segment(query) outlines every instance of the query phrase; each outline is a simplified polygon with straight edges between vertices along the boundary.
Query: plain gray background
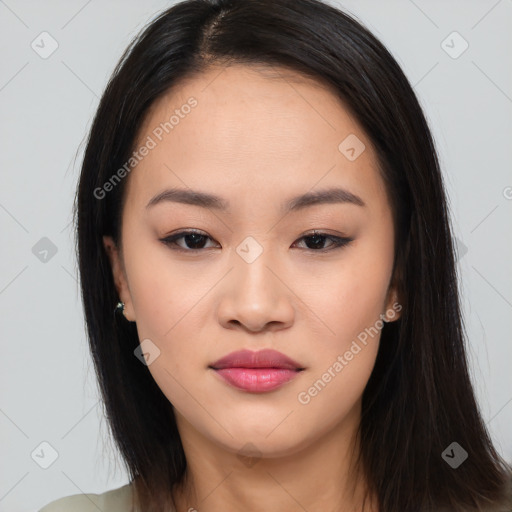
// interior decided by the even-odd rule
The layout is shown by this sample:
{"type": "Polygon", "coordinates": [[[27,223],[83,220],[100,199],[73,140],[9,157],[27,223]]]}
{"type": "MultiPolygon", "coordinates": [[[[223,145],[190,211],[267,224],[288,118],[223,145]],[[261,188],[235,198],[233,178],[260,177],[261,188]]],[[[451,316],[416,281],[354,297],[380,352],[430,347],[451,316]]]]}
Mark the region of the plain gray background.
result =
{"type": "MultiPolygon", "coordinates": [[[[0,283],[1,332],[0,461],[0,511],[32,511],[59,497],[84,492],[99,493],[125,484],[129,480],[108,435],[85,336],[71,226],[71,208],[82,152],[84,139],[106,82],[126,45],[141,28],[173,2],[122,0],[26,1],[0,0],[0,37],[2,44],[2,65],[0,71],[0,161],[1,177],[0,200],[1,252],[0,283]],[[59,47],[45,59],[31,47],[43,38],[48,52],[54,39],[59,47]],[[44,442],[55,449],[56,460],[46,469],[40,466],[51,462],[52,450],[44,442]],[[40,249],[56,246],[43,257],[40,249]]],[[[472,376],[485,420],[499,451],[512,463],[512,378],[511,374],[512,262],[512,179],[510,146],[512,142],[512,79],[509,60],[512,38],[512,0],[448,1],[444,0],[330,1],[356,15],[391,51],[405,71],[422,104],[436,140],[452,211],[452,220],[459,247],[460,286],[469,341],[472,376]]]]}

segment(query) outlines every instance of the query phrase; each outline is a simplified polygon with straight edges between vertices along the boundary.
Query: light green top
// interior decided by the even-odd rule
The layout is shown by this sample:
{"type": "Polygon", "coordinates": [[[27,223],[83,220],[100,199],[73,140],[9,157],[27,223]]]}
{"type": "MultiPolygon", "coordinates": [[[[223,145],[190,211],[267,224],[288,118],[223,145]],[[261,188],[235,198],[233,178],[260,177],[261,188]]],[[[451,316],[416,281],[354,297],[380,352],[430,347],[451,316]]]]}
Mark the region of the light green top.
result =
{"type": "MultiPolygon", "coordinates": [[[[51,502],[37,512],[134,512],[132,498],[132,488],[131,484],[127,484],[119,488],[111,490],[101,494],[77,494],[61,498],[51,502]]],[[[510,512],[512,503],[512,478],[509,483],[509,500],[505,508],[498,507],[491,510],[498,512],[510,512]]],[[[173,508],[170,512],[175,512],[173,508]]]]}
{"type": "Polygon", "coordinates": [[[99,509],[103,512],[133,512],[132,493],[132,488],[129,483],[119,488],[110,490],[100,494],[77,494],[61,498],[51,502],[38,511],[40,512],[98,512],[99,509]]]}

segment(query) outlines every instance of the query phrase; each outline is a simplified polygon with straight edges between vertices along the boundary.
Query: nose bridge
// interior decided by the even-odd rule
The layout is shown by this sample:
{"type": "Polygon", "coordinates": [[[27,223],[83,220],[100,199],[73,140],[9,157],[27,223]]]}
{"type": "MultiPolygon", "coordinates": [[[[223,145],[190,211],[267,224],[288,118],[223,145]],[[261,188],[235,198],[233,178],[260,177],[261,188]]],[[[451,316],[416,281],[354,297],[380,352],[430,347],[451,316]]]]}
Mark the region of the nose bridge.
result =
{"type": "Polygon", "coordinates": [[[251,330],[259,330],[269,323],[274,322],[287,324],[293,319],[293,307],[291,303],[287,288],[279,278],[280,268],[276,252],[266,243],[258,241],[253,236],[249,236],[236,247],[236,253],[233,251],[233,270],[230,277],[231,282],[223,291],[219,311],[220,321],[226,324],[233,321],[244,325],[251,330]]]}
{"type": "Polygon", "coordinates": [[[276,254],[268,240],[257,239],[252,236],[247,236],[236,248],[236,254],[233,255],[235,268],[234,270],[235,278],[240,286],[236,288],[243,293],[256,294],[255,299],[260,296],[263,297],[268,294],[264,299],[268,301],[273,299],[278,292],[275,274],[278,266],[276,254]]]}

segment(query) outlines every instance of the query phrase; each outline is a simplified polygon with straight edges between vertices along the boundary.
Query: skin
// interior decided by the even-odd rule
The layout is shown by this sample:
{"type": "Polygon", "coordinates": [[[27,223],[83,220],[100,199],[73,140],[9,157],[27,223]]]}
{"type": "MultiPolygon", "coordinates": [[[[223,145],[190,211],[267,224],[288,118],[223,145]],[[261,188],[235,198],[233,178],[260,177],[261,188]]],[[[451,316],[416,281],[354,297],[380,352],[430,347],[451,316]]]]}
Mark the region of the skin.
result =
{"type": "Polygon", "coordinates": [[[125,303],[125,318],[136,323],[140,340],[150,339],[161,353],[148,367],[159,387],[172,404],[188,463],[186,483],[175,492],[179,512],[193,507],[201,512],[228,510],[267,511],[353,511],[360,507],[365,481],[350,469],[351,455],[358,447],[354,436],[360,420],[361,396],[375,364],[381,329],[362,348],[306,405],[298,400],[299,393],[306,391],[348,350],[357,336],[388,313],[388,322],[400,318],[392,271],[394,254],[392,214],[371,142],[341,101],[329,89],[298,74],[276,68],[273,78],[262,68],[236,65],[214,68],[181,83],[154,104],[140,129],[137,147],[193,95],[199,104],[129,173],[122,219],[122,243],[118,249],[110,237],[104,237],[120,299],[125,303]],[[276,391],[252,394],[231,387],[207,366],[226,354],[239,349],[257,350],[273,347],[300,363],[306,369],[276,391]],[[282,202],[303,193],[336,186],[344,188],[364,199],[365,207],[344,203],[319,204],[285,215],[279,209],[282,202]],[[151,198],[168,187],[189,188],[222,196],[231,206],[227,212],[169,201],[145,208],[151,198]],[[207,237],[198,241],[182,238],[176,242],[187,253],[175,250],[160,239],[185,229],[201,230],[207,237]],[[337,147],[349,134],[355,134],[367,148],[352,162],[337,147]],[[253,237],[264,251],[249,264],[236,251],[247,236],[253,237]],[[347,246],[321,252],[334,246],[328,237],[314,244],[307,238],[313,229],[329,235],[354,238],[347,246]],[[239,456],[255,454],[252,462],[239,456]]]}

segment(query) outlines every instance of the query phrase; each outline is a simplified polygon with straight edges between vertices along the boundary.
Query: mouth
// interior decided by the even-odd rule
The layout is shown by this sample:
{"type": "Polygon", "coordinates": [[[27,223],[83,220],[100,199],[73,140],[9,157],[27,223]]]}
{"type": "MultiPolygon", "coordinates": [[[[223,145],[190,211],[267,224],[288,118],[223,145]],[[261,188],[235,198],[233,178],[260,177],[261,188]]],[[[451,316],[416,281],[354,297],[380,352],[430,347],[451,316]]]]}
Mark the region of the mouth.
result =
{"type": "Polygon", "coordinates": [[[236,388],[247,392],[258,393],[275,390],[296,377],[300,373],[305,370],[303,366],[281,353],[276,351],[267,349],[256,352],[245,350],[231,353],[209,366],[224,382],[236,388]]]}

